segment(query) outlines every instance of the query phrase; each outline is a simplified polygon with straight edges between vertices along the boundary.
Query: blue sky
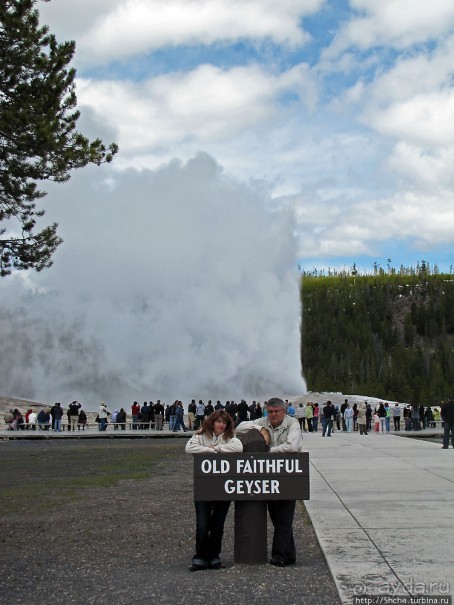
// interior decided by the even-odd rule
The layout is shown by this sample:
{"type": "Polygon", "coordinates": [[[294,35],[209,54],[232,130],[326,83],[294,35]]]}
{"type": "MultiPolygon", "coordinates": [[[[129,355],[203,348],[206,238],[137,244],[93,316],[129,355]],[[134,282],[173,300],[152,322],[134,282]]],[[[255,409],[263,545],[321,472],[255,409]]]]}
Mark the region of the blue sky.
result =
{"type": "Polygon", "coordinates": [[[90,410],[101,400],[122,405],[132,399],[237,399],[304,393],[300,356],[300,308],[298,264],[307,270],[351,269],[372,273],[374,265],[413,266],[423,259],[447,272],[454,262],[454,4],[453,0],[132,0],[37,0],[42,22],[48,24],[59,41],[76,40],[78,127],[86,136],[119,143],[120,151],[111,164],[76,171],[66,184],[49,184],[41,224],[58,223],[63,243],[55,253],[53,266],[41,272],[19,272],[0,281],[3,316],[0,379],[6,394],[44,401],[81,401],[90,410]]]}
{"type": "Polygon", "coordinates": [[[56,0],[38,5],[43,19],[61,39],[75,39],[79,105],[89,131],[111,134],[122,150],[112,169],[117,177],[130,168],[156,170],[175,159],[185,162],[201,151],[213,157],[227,174],[247,187],[259,185],[264,192],[264,204],[289,208],[295,213],[296,263],[307,269],[328,267],[372,269],[375,261],[384,266],[391,257],[393,266],[414,265],[421,258],[447,271],[453,263],[454,201],[454,5],[451,0],[289,0],[278,3],[268,0],[119,0],[78,1],[56,0]]]}

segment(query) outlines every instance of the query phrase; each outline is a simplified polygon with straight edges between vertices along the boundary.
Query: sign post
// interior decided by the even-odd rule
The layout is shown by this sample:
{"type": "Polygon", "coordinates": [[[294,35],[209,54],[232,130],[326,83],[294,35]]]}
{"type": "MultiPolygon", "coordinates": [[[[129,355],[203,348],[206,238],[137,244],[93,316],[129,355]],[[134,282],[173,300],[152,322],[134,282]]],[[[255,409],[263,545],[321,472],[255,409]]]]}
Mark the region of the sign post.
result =
{"type": "MultiPolygon", "coordinates": [[[[252,564],[261,564],[266,563],[268,559],[267,552],[267,505],[266,501],[251,501],[235,501],[234,530],[234,559],[235,563],[252,564]]],[[[268,447],[262,435],[257,431],[249,431],[239,436],[243,444],[243,452],[259,452],[263,453],[268,451],[268,447]]]]}

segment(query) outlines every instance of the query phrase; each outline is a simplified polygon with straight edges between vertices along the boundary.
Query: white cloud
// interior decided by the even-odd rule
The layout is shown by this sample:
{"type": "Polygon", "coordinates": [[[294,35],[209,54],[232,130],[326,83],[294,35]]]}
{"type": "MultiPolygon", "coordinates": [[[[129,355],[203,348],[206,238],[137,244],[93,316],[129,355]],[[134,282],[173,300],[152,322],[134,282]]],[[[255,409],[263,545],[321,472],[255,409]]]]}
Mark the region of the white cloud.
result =
{"type": "Polygon", "coordinates": [[[399,138],[406,141],[429,145],[443,145],[450,144],[454,139],[454,90],[422,95],[416,95],[407,101],[394,104],[377,114],[372,120],[372,124],[376,130],[399,138]]]}
{"type": "MultiPolygon", "coordinates": [[[[282,0],[278,3],[272,0],[116,0],[110,3],[104,1],[97,9],[91,22],[76,15],[75,22],[78,46],[78,62],[85,64],[108,63],[168,46],[191,45],[209,45],[220,42],[224,43],[247,39],[254,43],[269,40],[279,44],[303,44],[308,38],[299,25],[302,17],[315,12],[322,6],[323,0],[282,0]]],[[[61,8],[48,7],[42,11],[44,18],[58,29],[59,23],[68,22],[68,15],[61,14],[61,8]]],[[[93,4],[92,0],[78,0],[77,11],[92,16],[93,4]]]]}
{"type": "Polygon", "coordinates": [[[417,190],[411,191],[405,189],[386,198],[369,198],[364,191],[362,198],[346,203],[342,197],[328,202],[321,200],[300,203],[299,228],[300,256],[306,259],[339,256],[353,257],[360,255],[374,256],[382,244],[388,241],[407,241],[413,249],[431,248],[432,244],[453,246],[454,242],[454,209],[452,203],[452,190],[442,191],[438,189],[434,192],[417,190]],[[313,222],[308,224],[305,220],[307,216],[311,216],[313,222]]]}
{"type": "Polygon", "coordinates": [[[102,119],[118,129],[119,137],[118,142],[123,152],[161,148],[180,144],[190,140],[194,141],[196,149],[208,142],[229,139],[247,129],[252,129],[265,122],[272,124],[276,120],[279,107],[279,96],[289,91],[298,93],[313,106],[316,98],[316,90],[304,66],[297,66],[280,74],[273,74],[257,66],[241,67],[225,70],[208,65],[202,65],[191,72],[166,74],[141,83],[119,81],[78,80],[78,98],[81,107],[87,106],[102,119]]]}
{"type": "Polygon", "coordinates": [[[420,52],[410,57],[399,58],[391,68],[378,74],[368,86],[363,82],[358,82],[344,94],[343,102],[361,107],[360,119],[364,123],[382,133],[401,139],[429,145],[438,144],[443,145],[453,140],[453,95],[452,80],[454,73],[454,38],[452,37],[433,52],[420,52]]]}
{"type": "Polygon", "coordinates": [[[392,154],[389,158],[389,166],[404,179],[407,184],[434,191],[450,191],[454,195],[454,146],[443,147],[427,151],[420,147],[401,142],[396,145],[392,154]]]}
{"type": "Polygon", "coordinates": [[[52,32],[56,35],[59,42],[66,40],[77,40],[88,31],[94,29],[113,11],[117,10],[124,0],[77,0],[77,2],[65,0],[53,0],[49,2],[38,2],[36,6],[40,14],[40,22],[49,26],[52,32]]]}
{"type": "Polygon", "coordinates": [[[442,195],[438,190],[434,196],[429,193],[425,195],[418,191],[407,191],[395,195],[387,199],[362,204],[363,216],[366,221],[374,227],[375,234],[374,238],[380,240],[408,238],[414,240],[417,246],[424,242],[435,241],[439,244],[454,242],[454,209],[452,205],[452,198],[450,194],[442,195]]]}
{"type": "MultiPolygon", "coordinates": [[[[449,231],[454,225],[451,211],[446,206],[446,200],[452,200],[454,195],[454,180],[452,168],[454,156],[454,92],[452,81],[454,72],[453,49],[454,40],[452,35],[431,51],[423,50],[398,58],[393,66],[386,70],[382,69],[370,83],[357,81],[333,107],[341,116],[353,108],[358,108],[358,121],[366,128],[372,128],[377,134],[377,141],[381,140],[385,153],[382,158],[381,173],[389,191],[385,196],[375,195],[366,189],[355,199],[349,200],[345,193],[338,193],[350,209],[347,215],[349,223],[355,224],[360,216],[370,216],[367,222],[378,231],[362,238],[365,243],[391,238],[399,241],[426,242],[432,241],[433,245],[451,241],[449,231]]],[[[338,226],[343,236],[358,240],[342,220],[338,226]]],[[[335,229],[329,231],[331,235],[339,236],[335,229]]]]}
{"type": "Polygon", "coordinates": [[[329,55],[338,54],[344,50],[353,46],[365,50],[373,47],[386,45],[398,49],[403,49],[413,45],[440,38],[451,30],[454,24],[454,3],[450,0],[434,0],[429,2],[425,0],[350,0],[350,6],[361,14],[353,17],[341,28],[328,52],[329,55]]]}

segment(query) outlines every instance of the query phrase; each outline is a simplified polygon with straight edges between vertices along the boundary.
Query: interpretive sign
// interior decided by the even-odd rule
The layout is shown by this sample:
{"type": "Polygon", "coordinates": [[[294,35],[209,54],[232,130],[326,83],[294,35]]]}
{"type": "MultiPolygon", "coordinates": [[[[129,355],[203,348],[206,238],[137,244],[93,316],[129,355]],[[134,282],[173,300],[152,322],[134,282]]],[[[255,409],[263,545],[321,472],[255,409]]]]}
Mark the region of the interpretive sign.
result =
{"type": "Polygon", "coordinates": [[[238,454],[194,454],[194,500],[199,501],[228,500],[246,501],[257,500],[293,500],[300,499],[305,500],[310,498],[309,475],[309,453],[261,453],[255,452],[238,454]]]}

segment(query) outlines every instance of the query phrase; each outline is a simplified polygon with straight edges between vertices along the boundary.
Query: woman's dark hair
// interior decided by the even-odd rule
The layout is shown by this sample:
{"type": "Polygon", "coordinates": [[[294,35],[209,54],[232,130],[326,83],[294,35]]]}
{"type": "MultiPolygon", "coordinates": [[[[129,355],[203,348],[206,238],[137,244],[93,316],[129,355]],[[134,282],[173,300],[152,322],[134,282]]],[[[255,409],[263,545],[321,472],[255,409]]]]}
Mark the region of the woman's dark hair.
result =
{"type": "Polygon", "coordinates": [[[212,413],[205,419],[201,428],[198,432],[198,434],[209,433],[207,434],[214,435],[214,424],[216,420],[223,419],[226,423],[226,427],[224,433],[226,439],[231,439],[234,435],[234,423],[232,417],[228,413],[223,410],[217,410],[212,413]]]}

